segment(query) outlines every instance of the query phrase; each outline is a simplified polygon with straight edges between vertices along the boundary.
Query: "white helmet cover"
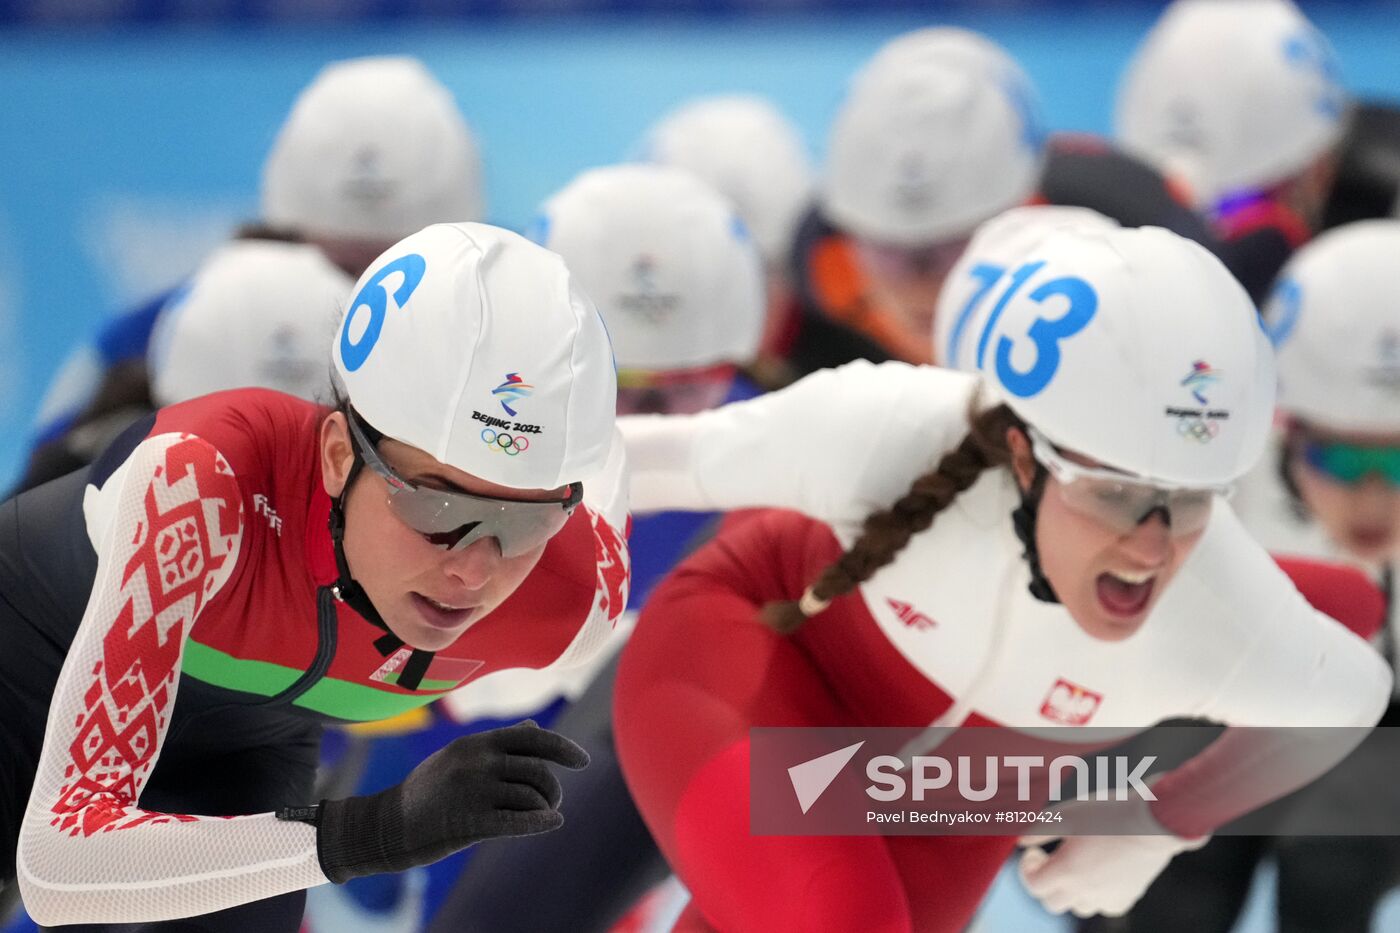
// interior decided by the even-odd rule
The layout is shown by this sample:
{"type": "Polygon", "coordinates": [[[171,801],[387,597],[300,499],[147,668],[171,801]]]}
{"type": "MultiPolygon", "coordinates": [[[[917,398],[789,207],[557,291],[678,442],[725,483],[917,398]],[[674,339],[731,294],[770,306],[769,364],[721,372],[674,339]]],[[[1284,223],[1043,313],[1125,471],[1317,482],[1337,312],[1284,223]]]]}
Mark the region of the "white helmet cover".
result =
{"type": "Polygon", "coordinates": [[[582,288],[594,298],[610,333],[618,366],[623,369],[668,370],[750,360],[757,352],[765,310],[765,295],[760,255],[728,200],[687,170],[637,163],[586,171],[544,204],[542,244],[562,256],[582,288]]]}
{"type": "Polygon", "coordinates": [[[1138,49],[1120,84],[1115,116],[1115,135],[1127,150],[1189,185],[1199,206],[1206,209],[1234,192],[1266,188],[1300,171],[1341,137],[1347,102],[1330,45],[1290,0],[1178,0],[1170,5],[1138,49]]]}
{"type": "Polygon", "coordinates": [[[967,248],[947,276],[939,293],[934,322],[932,357],[936,364],[950,368],[976,372],[975,343],[993,303],[986,298],[1000,276],[1030,250],[1058,231],[1066,229],[1105,230],[1118,228],[1118,222],[1088,208],[1053,205],[1034,205],[1014,208],[995,217],[978,227],[967,248]]]}
{"type": "Polygon", "coordinates": [[[1286,266],[1265,308],[1265,321],[1278,353],[1279,407],[1329,429],[1365,432],[1400,432],[1400,221],[1386,219],[1356,222],[1331,230],[1303,247],[1286,266]]]}
{"type": "Polygon", "coordinates": [[[576,288],[561,258],[515,233],[483,224],[434,225],[397,243],[377,259],[361,277],[332,348],[336,371],[355,410],[379,432],[424,451],[443,463],[497,484],[515,488],[548,489],[586,479],[603,467],[611,445],[616,401],[615,372],[606,330],[592,302],[576,288]]]}
{"type": "Polygon", "coordinates": [[[649,130],[645,151],[647,160],[688,169],[730,199],[754,236],[766,262],[779,266],[787,261],[798,224],[812,197],[815,173],[801,137],[795,126],[768,100],[759,96],[736,95],[700,98],[687,103],[667,114],[649,130]]]}
{"type": "Polygon", "coordinates": [[[297,99],[264,164],[261,195],[263,220],[272,225],[297,230],[309,235],[386,242],[397,240],[433,223],[479,220],[484,214],[480,161],[475,140],[451,93],[418,60],[407,57],[371,57],[328,64],[297,99]]]}
{"type": "Polygon", "coordinates": [[[302,244],[242,239],[223,246],[204,263],[184,289],[160,313],[148,353],[152,397],[158,405],[166,405],[226,389],[242,387],[271,388],[314,401],[328,402],[331,386],[327,343],[336,329],[353,281],[314,247],[302,244]]]}
{"type": "Polygon", "coordinates": [[[919,59],[865,73],[854,82],[832,126],[819,194],[824,212],[833,222],[859,236],[896,245],[918,246],[963,236],[992,215],[1025,201],[1034,191],[1041,167],[1043,134],[1022,97],[995,74],[957,62],[919,59]]]}
{"type": "Polygon", "coordinates": [[[885,43],[858,73],[855,80],[864,80],[867,76],[886,70],[895,70],[923,61],[947,64],[984,73],[1001,82],[1011,96],[1025,108],[1027,121],[1039,125],[1039,97],[1033,83],[1015,58],[1002,46],[983,34],[957,27],[940,26],[922,28],[901,34],[885,43]]]}
{"type": "Polygon", "coordinates": [[[979,367],[989,385],[1025,420],[1055,443],[1152,482],[1182,486],[1208,486],[1230,482],[1247,471],[1262,453],[1272,420],[1275,386],[1273,354],[1250,298],[1222,264],[1202,246],[1163,229],[1147,228],[1098,231],[1062,230],[1032,249],[991,288],[994,303],[975,345],[979,367]]]}

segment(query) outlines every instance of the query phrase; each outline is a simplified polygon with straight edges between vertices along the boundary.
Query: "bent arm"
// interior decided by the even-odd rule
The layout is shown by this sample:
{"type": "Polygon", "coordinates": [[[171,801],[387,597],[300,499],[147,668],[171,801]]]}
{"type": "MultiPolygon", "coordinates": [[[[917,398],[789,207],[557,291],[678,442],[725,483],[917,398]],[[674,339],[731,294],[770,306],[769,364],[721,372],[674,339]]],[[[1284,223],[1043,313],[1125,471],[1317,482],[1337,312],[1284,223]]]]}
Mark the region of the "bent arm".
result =
{"type": "Polygon", "coordinates": [[[202,610],[231,578],[242,541],[244,514],[238,486],[229,466],[209,443],[189,435],[163,434],[144,440],[99,492],[89,488],[85,507],[99,560],[91,595],[56,686],[36,776],[20,831],[16,872],[25,906],[44,927],[87,922],[148,922],[197,915],[326,882],[317,860],[316,829],[310,825],[277,821],[272,813],[226,819],[140,810],[136,803],[158,758],[174,705],[185,640],[202,610]]]}
{"type": "Polygon", "coordinates": [[[940,456],[957,445],[968,429],[966,413],[976,380],[966,374],[899,363],[876,365],[860,361],[832,370],[819,371],[778,392],[690,416],[632,416],[619,418],[632,475],[631,498],[635,513],[669,510],[727,510],[752,507],[787,507],[821,519],[862,518],[872,509],[885,507],[906,490],[912,479],[929,470],[940,456]]]}

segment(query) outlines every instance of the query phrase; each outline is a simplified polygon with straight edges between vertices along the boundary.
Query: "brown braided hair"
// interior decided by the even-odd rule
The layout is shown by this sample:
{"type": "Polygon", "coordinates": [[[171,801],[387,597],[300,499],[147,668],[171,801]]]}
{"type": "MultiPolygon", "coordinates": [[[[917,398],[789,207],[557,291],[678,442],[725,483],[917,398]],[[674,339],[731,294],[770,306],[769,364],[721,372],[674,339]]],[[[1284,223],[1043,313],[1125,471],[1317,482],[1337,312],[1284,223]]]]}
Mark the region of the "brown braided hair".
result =
{"type": "Polygon", "coordinates": [[[1023,422],[1004,403],[976,414],[979,398],[974,394],[969,413],[970,428],[958,446],[941,458],[935,469],[914,479],[908,492],[887,509],[875,512],[865,519],[860,537],[842,556],[826,568],[799,600],[769,602],[760,613],[765,624],[786,635],[800,627],[807,619],[823,611],[835,598],[850,592],[895,558],[915,534],[929,528],[936,516],[975,483],[985,469],[1009,463],[1011,458],[1005,439],[1008,428],[1026,429],[1023,422]]]}

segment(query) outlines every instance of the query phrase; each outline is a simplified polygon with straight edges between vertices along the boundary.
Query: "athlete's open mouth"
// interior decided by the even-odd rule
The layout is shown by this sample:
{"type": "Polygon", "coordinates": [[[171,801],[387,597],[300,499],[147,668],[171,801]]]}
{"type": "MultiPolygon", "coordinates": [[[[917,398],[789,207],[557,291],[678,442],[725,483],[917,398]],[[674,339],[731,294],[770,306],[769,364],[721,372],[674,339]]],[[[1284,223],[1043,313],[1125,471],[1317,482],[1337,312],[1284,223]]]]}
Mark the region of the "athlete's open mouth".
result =
{"type": "Polygon", "coordinates": [[[1100,573],[1096,580],[1096,591],[1100,604],[1109,614],[1122,618],[1131,618],[1141,614],[1150,601],[1155,585],[1156,572],[1143,572],[1133,573],[1122,571],[1100,573]]]}
{"type": "Polygon", "coordinates": [[[449,605],[415,592],[410,597],[422,617],[433,627],[448,629],[457,628],[468,622],[476,606],[461,607],[449,605]]]}
{"type": "Polygon", "coordinates": [[[1352,546],[1360,550],[1366,551],[1373,550],[1380,550],[1388,546],[1392,538],[1392,534],[1388,526],[1379,527],[1352,527],[1348,533],[1352,546]]]}

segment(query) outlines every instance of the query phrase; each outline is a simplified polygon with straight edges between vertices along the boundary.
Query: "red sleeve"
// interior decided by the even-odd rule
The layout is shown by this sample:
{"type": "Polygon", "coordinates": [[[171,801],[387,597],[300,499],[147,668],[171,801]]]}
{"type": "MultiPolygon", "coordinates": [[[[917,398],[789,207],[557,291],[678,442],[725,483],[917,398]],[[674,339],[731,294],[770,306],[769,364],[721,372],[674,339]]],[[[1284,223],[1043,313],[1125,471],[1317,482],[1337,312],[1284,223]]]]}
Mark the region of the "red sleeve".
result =
{"type": "Polygon", "coordinates": [[[1356,568],[1311,559],[1275,556],[1275,561],[1290,578],[1295,586],[1315,609],[1337,620],[1363,639],[1370,639],[1383,628],[1387,608],[1385,598],[1378,586],[1365,574],[1356,568]]]}

